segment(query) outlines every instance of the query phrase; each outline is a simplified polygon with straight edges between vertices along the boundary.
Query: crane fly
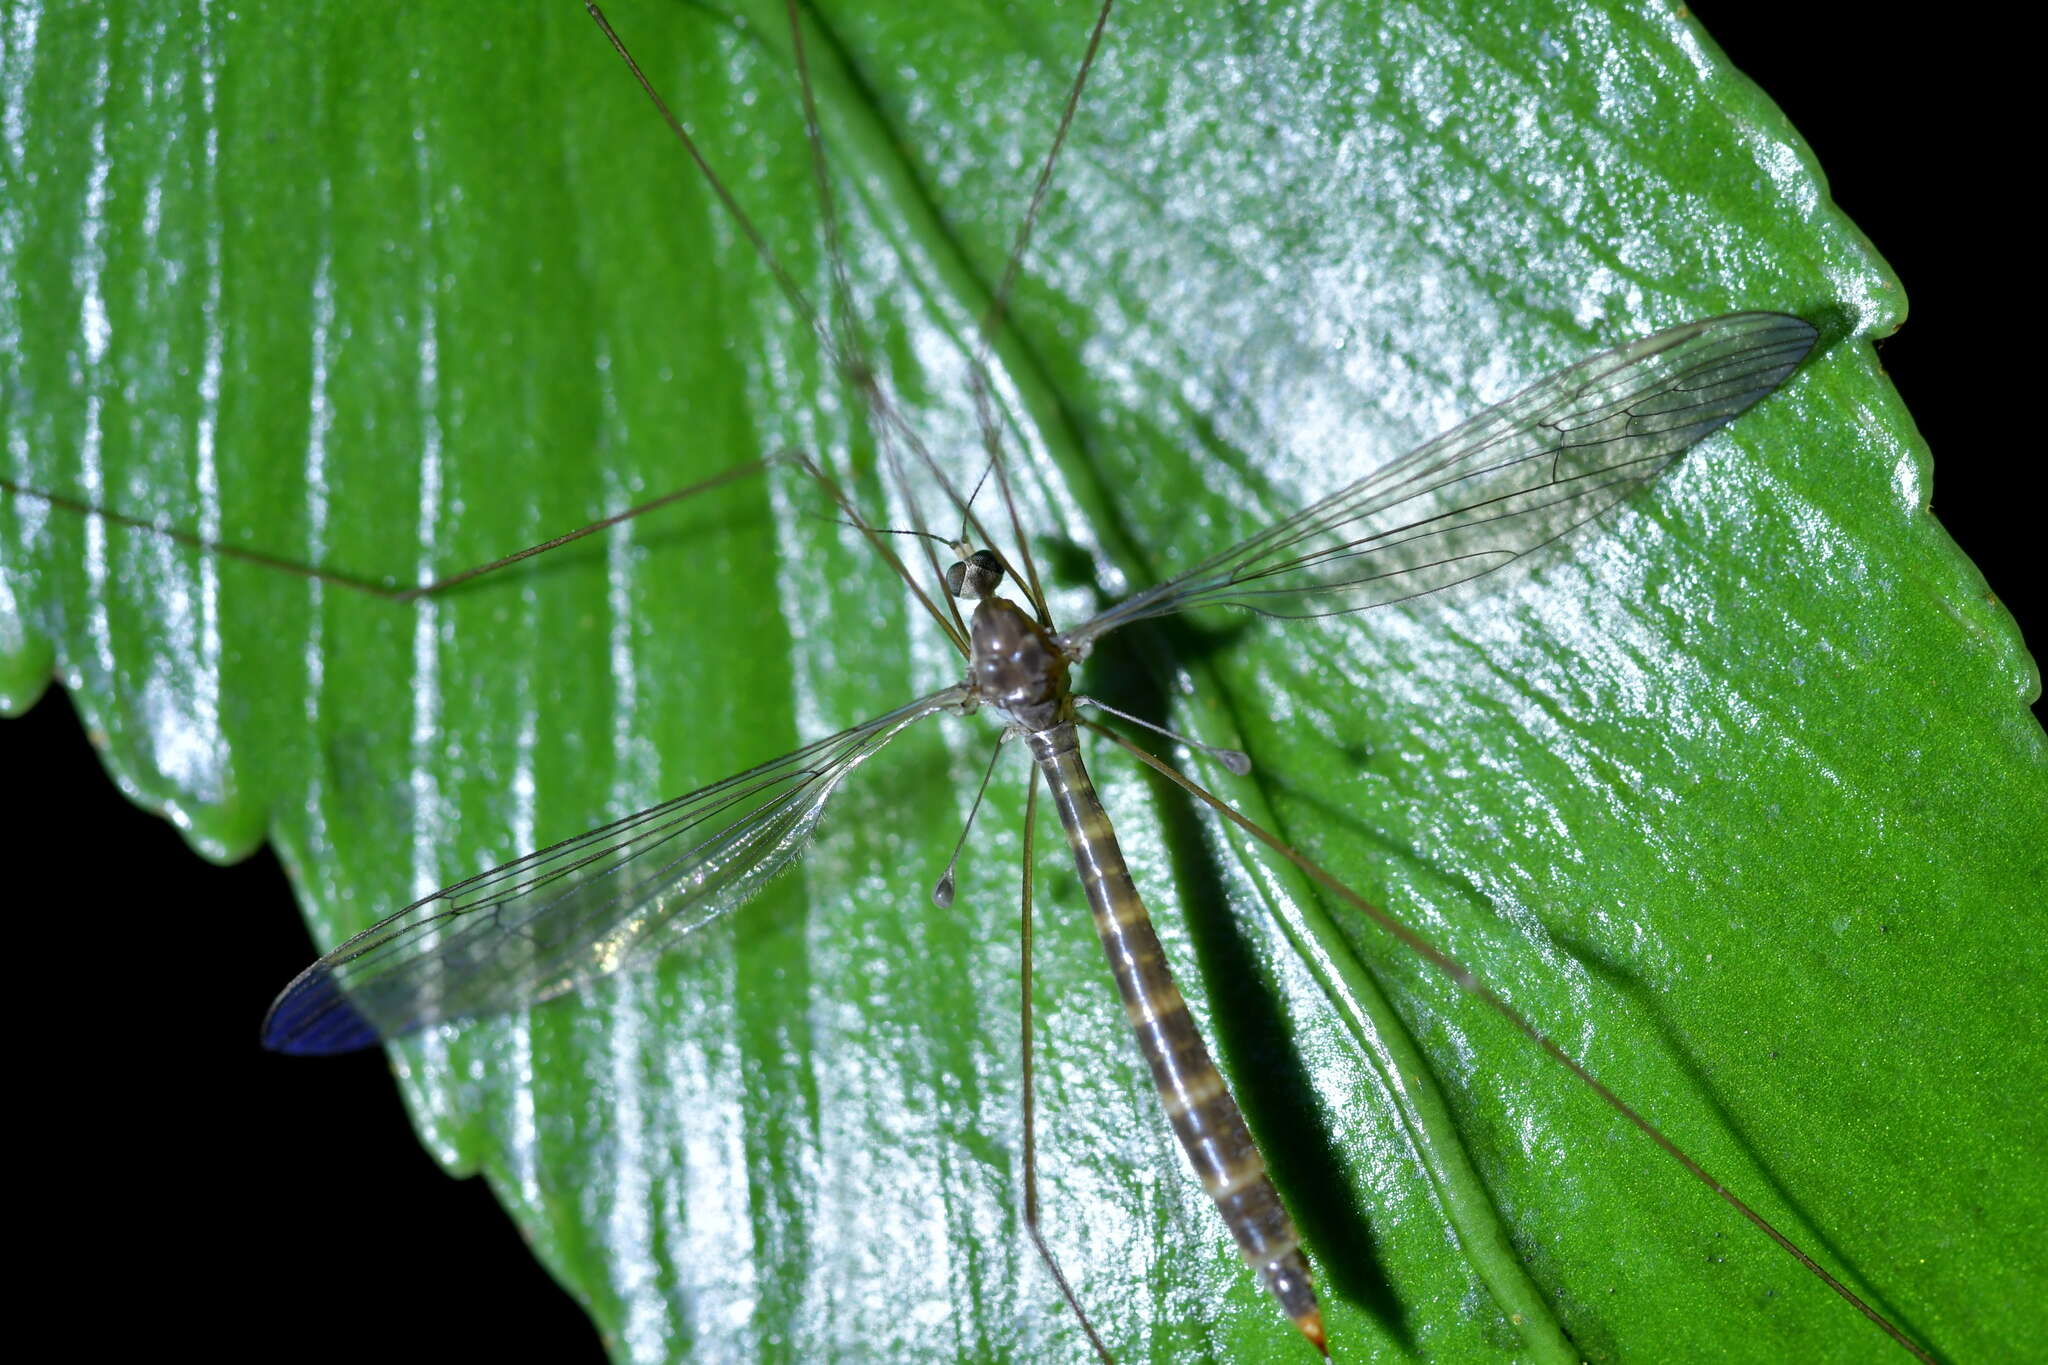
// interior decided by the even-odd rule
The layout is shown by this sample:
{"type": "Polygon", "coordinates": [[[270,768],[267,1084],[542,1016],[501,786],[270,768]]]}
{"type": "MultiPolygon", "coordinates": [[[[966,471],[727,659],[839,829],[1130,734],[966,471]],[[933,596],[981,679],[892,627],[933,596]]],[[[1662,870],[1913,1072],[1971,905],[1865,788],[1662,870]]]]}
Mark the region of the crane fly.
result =
{"type": "MultiPolygon", "coordinates": [[[[320,1052],[371,1045],[429,1025],[535,1005],[617,969],[646,963],[682,935],[737,907],[799,855],[838,786],[897,734],[935,715],[987,711],[1026,745],[1053,798],[1144,1054],[1175,1130],[1253,1268],[1286,1314],[1319,1349],[1322,1335],[1305,1259],[1242,1119],[1179,997],[1078,751],[1076,699],[1065,676],[1107,634],[1125,625],[1205,607],[1240,607],[1278,618],[1345,615],[1483,582],[1645,485],[1692,444],[1768,394],[1795,371],[1816,339],[1810,324],[1778,314],[1746,312],[1671,328],[1562,370],[1395,462],[1177,575],[1066,629],[1055,628],[1019,531],[1015,564],[977,522],[972,498],[948,487],[947,498],[977,532],[947,542],[961,556],[946,585],[973,606],[963,648],[967,679],[744,773],[441,890],[329,952],[284,992],[266,1023],[266,1041],[283,1051],[320,1052]],[[1006,580],[1027,598],[1021,606],[1001,594],[1006,580]]],[[[943,631],[952,608],[929,607],[943,631]]],[[[928,460],[915,472],[944,480],[928,460]]]]}
{"type": "Polygon", "coordinates": [[[1771,392],[1799,366],[1818,336],[1808,322],[1779,314],[1750,312],[1676,327],[1565,369],[1354,484],[1069,630],[1054,631],[1035,591],[1030,613],[997,593],[1008,564],[963,539],[945,578],[955,596],[975,598],[965,680],[730,778],[458,883],[392,915],[326,954],[282,992],[264,1025],[265,1045],[290,1053],[327,1053],[371,1046],[437,1023],[524,1008],[666,951],[680,936],[739,906],[800,854],[839,784],[904,730],[934,715],[988,710],[1026,743],[1055,803],[1134,1032],[1179,1140],[1255,1271],[1303,1336],[1324,1352],[1324,1331],[1299,1243],[1242,1117],[1186,1009],[1078,749],[1078,716],[1067,673],[1116,627],[1204,606],[1236,605],[1281,618],[1346,614],[1415,598],[1489,576],[1561,536],[1652,479],[1685,450],[1771,392]]]}

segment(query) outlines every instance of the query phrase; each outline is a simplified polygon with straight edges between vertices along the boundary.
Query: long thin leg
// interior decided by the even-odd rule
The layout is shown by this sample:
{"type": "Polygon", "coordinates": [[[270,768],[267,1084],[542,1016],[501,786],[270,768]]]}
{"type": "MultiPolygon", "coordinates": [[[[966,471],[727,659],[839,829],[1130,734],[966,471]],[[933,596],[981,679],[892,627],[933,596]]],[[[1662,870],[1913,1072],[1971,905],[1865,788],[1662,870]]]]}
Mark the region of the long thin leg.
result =
{"type": "Polygon", "coordinates": [[[804,291],[766,242],[758,228],[710,164],[708,159],[653,85],[595,0],[585,0],[586,9],[669,129],[702,174],[703,179],[803,320],[836,355],[836,341],[804,291]]]}
{"type": "Polygon", "coordinates": [[[1030,782],[1022,838],[1021,911],[1020,944],[1022,1096],[1023,1217],[1026,1231],[1094,1350],[1106,1365],[1114,1365],[1113,1358],[1086,1314],[1040,1228],[1036,1165],[1032,947],[1033,941],[1033,908],[1032,899],[1035,818],[1039,773],[1034,766],[1030,782]]]}
{"type": "MultiPolygon", "coordinates": [[[[871,433],[901,483],[899,445],[927,470],[957,505],[962,502],[933,457],[887,396],[866,356],[864,335],[853,312],[836,206],[831,192],[801,16],[793,0],[786,6],[831,277],[831,317],[822,316],[653,84],[595,0],[585,0],[586,9],[662,120],[696,166],[706,184],[823,348],[829,365],[852,385],[867,413],[871,433]]],[[[965,652],[965,625],[949,596],[934,604],[891,554],[883,556],[902,575],[950,639],[965,652]]],[[[924,552],[934,582],[943,575],[928,546],[924,552]]],[[[904,492],[909,506],[914,509],[917,501],[904,492]]]]}
{"type": "Polygon", "coordinates": [[[818,203],[832,291],[830,325],[838,335],[842,366],[851,366],[857,382],[866,382],[874,373],[868,358],[866,337],[853,307],[852,288],[846,264],[838,211],[831,189],[829,172],[797,0],[784,0],[798,80],[806,137],[810,151],[814,188],[818,203]]]}
{"type": "Polygon", "coordinates": [[[1581,1063],[1448,952],[1395,916],[1369,902],[1330,873],[1170,765],[1103,725],[1084,719],[1078,723],[1106,737],[1300,869],[1324,889],[1346,902],[1446,975],[1465,992],[1486,1005],[1564,1067],[1606,1104],[1757,1228],[1808,1271],[1916,1358],[1933,1365],[1934,1358],[1902,1331],[1798,1247],[1793,1241],[1725,1186],[1650,1121],[1603,1084],[1581,1063]]]}
{"type": "MultiPolygon", "coordinates": [[[[868,355],[868,342],[854,307],[838,206],[832,190],[807,46],[797,0],[785,0],[785,5],[832,291],[828,347],[840,372],[852,383],[867,410],[870,428],[907,510],[920,531],[928,531],[919,514],[919,500],[906,471],[901,452],[906,450],[973,522],[971,504],[960,497],[921,439],[890,400],[868,355]]],[[[928,535],[921,548],[934,581],[943,576],[931,543],[942,538],[928,535]]],[[[966,626],[950,596],[943,603],[963,634],[966,626]]],[[[986,545],[989,538],[977,526],[976,533],[986,545]]],[[[1039,602],[1034,571],[1031,588],[1039,602]]]]}
{"type": "Polygon", "coordinates": [[[983,445],[991,462],[1026,573],[1024,585],[1041,625],[1051,625],[1034,558],[1024,535],[1004,466],[1000,428],[995,418],[988,382],[988,358],[994,334],[1000,324],[1026,255],[1059,158],[1065,144],[1098,53],[1115,0],[1102,0],[1083,55],[1071,81],[1053,140],[1041,164],[1025,212],[1019,224],[999,282],[978,325],[971,363],[971,387],[983,445]]]}
{"type": "Polygon", "coordinates": [[[1048,192],[1054,170],[1076,115],[1085,86],[1099,52],[1115,0],[1102,0],[1083,57],[1070,86],[1053,141],[1040,167],[1025,213],[1019,224],[1004,270],[981,323],[977,356],[984,362],[992,336],[1000,324],[1048,192]]]}
{"type": "MultiPolygon", "coordinates": [[[[586,7],[760,259],[824,345],[834,367],[853,384],[869,414],[871,428],[903,482],[893,447],[899,441],[972,521],[972,513],[882,389],[867,352],[867,341],[854,309],[838,208],[832,190],[802,18],[796,0],[784,0],[830,277],[830,316],[820,317],[806,295],[763,238],[691,136],[669,110],[598,6],[586,0],[586,7]]],[[[1082,60],[1071,82],[1052,144],[1042,164],[998,287],[979,323],[971,365],[975,403],[985,446],[998,461],[997,479],[1025,568],[1019,585],[1028,594],[1042,623],[1049,621],[1040,578],[1000,463],[1000,437],[988,395],[986,379],[988,342],[1018,274],[1059,157],[1099,49],[1114,0],[1103,0],[1082,60]]],[[[975,527],[984,545],[992,541],[984,528],[975,527]]]]}
{"type": "Polygon", "coordinates": [[[882,538],[882,532],[863,517],[851,500],[805,452],[790,449],[749,461],[703,480],[678,488],[534,545],[419,585],[401,588],[388,579],[380,581],[223,542],[114,509],[0,477],[1,492],[160,537],[203,552],[335,586],[393,603],[408,603],[442,594],[453,588],[682,501],[785,463],[793,465],[823,488],[855,528],[861,530],[874,550],[906,583],[963,655],[968,651],[964,635],[956,630],[882,538]]]}
{"type": "Polygon", "coordinates": [[[389,580],[373,580],[322,566],[307,564],[220,541],[109,508],[0,477],[0,490],[83,516],[95,517],[122,527],[142,531],[200,551],[352,590],[379,599],[403,603],[425,598],[699,494],[766,470],[775,464],[791,460],[806,466],[811,463],[798,452],[778,452],[743,464],[696,483],[675,489],[566,533],[493,560],[452,573],[425,584],[399,588],[389,580]]]}

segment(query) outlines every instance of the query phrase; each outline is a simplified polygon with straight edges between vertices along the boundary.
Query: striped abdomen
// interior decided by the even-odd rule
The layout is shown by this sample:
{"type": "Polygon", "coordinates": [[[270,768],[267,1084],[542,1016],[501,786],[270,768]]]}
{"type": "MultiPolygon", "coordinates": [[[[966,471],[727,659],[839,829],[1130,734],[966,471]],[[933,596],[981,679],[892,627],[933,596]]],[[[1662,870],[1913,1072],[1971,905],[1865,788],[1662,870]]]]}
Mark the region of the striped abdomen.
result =
{"type": "Polygon", "coordinates": [[[1075,726],[1062,724],[1029,736],[1033,753],[1047,779],[1082,880],[1115,980],[1173,1129],[1245,1257],[1295,1325],[1320,1350],[1324,1349],[1320,1313],[1298,1235],[1278,1196],[1239,1109],[1215,1065],[1176,986],[1145,907],[1127,870],[1108,818],[1078,752],[1075,726]]]}

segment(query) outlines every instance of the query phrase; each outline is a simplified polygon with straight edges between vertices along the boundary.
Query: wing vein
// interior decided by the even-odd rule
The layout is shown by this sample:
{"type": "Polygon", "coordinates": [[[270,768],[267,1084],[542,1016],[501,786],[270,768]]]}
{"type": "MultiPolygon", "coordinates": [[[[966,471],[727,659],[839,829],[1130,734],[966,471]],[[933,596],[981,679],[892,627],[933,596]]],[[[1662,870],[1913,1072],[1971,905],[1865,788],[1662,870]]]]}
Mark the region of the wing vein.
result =
{"type": "Polygon", "coordinates": [[[931,714],[958,707],[968,694],[957,684],[731,777],[460,881],[407,907],[335,948],[291,982],[265,1021],[264,1042],[276,1050],[301,1053],[351,1050],[440,1022],[534,1005],[626,965],[656,957],[689,932],[742,904],[801,853],[838,784],[895,736],[931,714]]]}

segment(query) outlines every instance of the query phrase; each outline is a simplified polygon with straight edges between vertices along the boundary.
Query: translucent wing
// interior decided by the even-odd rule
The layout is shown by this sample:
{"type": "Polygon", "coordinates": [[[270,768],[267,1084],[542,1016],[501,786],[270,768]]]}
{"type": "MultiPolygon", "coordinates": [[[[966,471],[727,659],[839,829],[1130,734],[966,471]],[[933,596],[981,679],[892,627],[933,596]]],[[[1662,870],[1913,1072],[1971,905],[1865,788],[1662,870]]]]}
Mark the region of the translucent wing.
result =
{"type": "Polygon", "coordinates": [[[1795,316],[1756,312],[1725,315],[1669,329],[1568,367],[1367,476],[1161,585],[1126,600],[1062,637],[1080,647],[1119,625],[1203,605],[1232,604],[1275,616],[1306,617],[1354,612],[1438,591],[1492,572],[1564,534],[1648,482],[1689,447],[1767,395],[1795,371],[1817,339],[1817,329],[1795,316]]]}
{"type": "Polygon", "coordinates": [[[462,881],[404,909],[330,951],[291,983],[272,1006],[264,1024],[264,1045],[286,1053],[332,1053],[360,1048],[445,1020],[500,1012],[543,1001],[586,981],[657,956],[689,931],[745,902],[801,853],[836,785],[883,745],[920,719],[958,705],[966,693],[956,685],[720,782],[462,881]]]}

